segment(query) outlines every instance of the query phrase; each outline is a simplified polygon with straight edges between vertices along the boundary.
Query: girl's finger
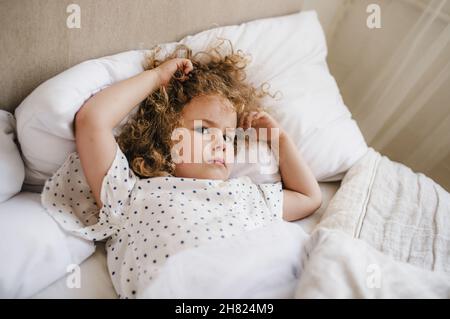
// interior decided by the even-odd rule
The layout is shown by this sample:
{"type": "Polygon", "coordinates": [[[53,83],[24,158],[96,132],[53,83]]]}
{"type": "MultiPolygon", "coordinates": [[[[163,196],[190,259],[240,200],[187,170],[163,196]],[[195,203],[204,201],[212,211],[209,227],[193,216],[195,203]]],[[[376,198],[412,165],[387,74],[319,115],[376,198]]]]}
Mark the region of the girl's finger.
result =
{"type": "Polygon", "coordinates": [[[252,126],[254,119],[254,118],[257,113],[258,112],[250,112],[248,120],[249,126],[249,127],[253,127],[252,126]]]}
{"type": "Polygon", "coordinates": [[[249,128],[248,127],[248,124],[249,114],[247,111],[244,118],[243,127],[245,129],[249,128]]]}
{"type": "Polygon", "coordinates": [[[252,127],[252,114],[251,112],[249,113],[248,114],[246,121],[246,127],[247,129],[252,127]]]}
{"type": "Polygon", "coordinates": [[[256,121],[256,119],[260,119],[262,117],[266,116],[266,112],[262,111],[259,112],[258,111],[254,118],[256,121]]]}
{"type": "Polygon", "coordinates": [[[244,128],[243,127],[243,125],[246,112],[245,114],[245,112],[240,115],[238,127],[244,128]]]}
{"type": "Polygon", "coordinates": [[[182,59],[181,62],[181,64],[178,64],[178,68],[180,71],[181,72],[180,79],[182,81],[186,80],[188,77],[189,72],[192,71],[193,68],[192,63],[190,60],[186,59],[182,59]]]}
{"type": "Polygon", "coordinates": [[[185,67],[185,74],[187,74],[191,71],[193,70],[193,65],[191,60],[187,59],[185,61],[185,65],[184,63],[185,67]]]}

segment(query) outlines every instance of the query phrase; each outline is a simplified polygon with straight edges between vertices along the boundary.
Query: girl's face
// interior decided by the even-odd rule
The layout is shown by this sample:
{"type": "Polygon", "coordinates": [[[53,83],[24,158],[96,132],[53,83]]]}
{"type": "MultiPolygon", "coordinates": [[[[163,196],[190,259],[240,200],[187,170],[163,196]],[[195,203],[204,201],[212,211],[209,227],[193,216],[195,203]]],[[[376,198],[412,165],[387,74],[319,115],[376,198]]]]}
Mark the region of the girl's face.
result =
{"type": "Polygon", "coordinates": [[[179,153],[183,156],[182,163],[176,164],[174,175],[178,177],[227,180],[230,174],[232,162],[234,158],[233,144],[237,122],[237,114],[233,107],[232,103],[227,99],[218,95],[206,95],[193,98],[189,103],[185,105],[181,113],[182,119],[182,126],[187,136],[183,135],[183,150],[179,153]],[[190,147],[190,150],[186,150],[185,147],[190,147]],[[186,151],[190,151],[190,155],[186,151]]]}

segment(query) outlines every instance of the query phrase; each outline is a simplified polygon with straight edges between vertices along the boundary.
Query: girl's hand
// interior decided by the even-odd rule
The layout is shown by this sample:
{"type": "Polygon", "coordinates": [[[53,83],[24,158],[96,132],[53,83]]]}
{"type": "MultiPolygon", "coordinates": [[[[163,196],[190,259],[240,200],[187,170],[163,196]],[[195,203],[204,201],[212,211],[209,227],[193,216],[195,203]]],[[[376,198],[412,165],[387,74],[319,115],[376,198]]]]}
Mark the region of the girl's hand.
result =
{"type": "Polygon", "coordinates": [[[180,58],[175,58],[165,62],[153,70],[157,72],[160,82],[160,86],[166,86],[176,72],[176,71],[180,70],[182,76],[179,80],[184,81],[189,73],[189,72],[193,70],[193,66],[192,62],[188,59],[180,58]]]}
{"type": "Polygon", "coordinates": [[[264,111],[254,111],[252,112],[247,112],[242,115],[240,119],[239,126],[246,130],[251,127],[255,128],[257,133],[258,141],[260,138],[260,128],[267,128],[266,133],[267,131],[266,137],[263,139],[270,142],[274,136],[272,136],[272,133],[276,133],[276,130],[270,130],[273,129],[278,129],[278,134],[275,134],[280,137],[286,133],[280,128],[279,123],[270,115],[264,111]]]}

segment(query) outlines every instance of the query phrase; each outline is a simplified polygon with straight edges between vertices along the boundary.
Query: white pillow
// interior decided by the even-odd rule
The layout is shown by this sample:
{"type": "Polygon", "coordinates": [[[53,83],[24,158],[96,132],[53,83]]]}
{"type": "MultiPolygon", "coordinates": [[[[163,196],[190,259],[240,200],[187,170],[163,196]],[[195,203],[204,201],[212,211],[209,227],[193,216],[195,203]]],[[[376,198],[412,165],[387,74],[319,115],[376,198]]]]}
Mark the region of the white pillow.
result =
{"type": "Polygon", "coordinates": [[[232,167],[230,178],[233,178],[241,176],[249,176],[255,184],[274,183],[282,180],[276,158],[266,142],[260,141],[256,143],[249,143],[249,145],[238,145],[236,160],[232,167]],[[246,162],[244,163],[238,159],[243,158],[246,162]],[[252,158],[252,151],[256,159],[252,158]]]}
{"type": "Polygon", "coordinates": [[[15,142],[15,135],[16,121],[11,113],[1,110],[0,111],[0,181],[1,179],[0,188],[0,203],[5,201],[20,192],[25,176],[25,170],[23,161],[21,157],[20,152],[15,142]]]}
{"type": "Polygon", "coordinates": [[[16,109],[15,113],[17,121],[17,132],[26,168],[25,182],[30,190],[33,185],[42,186],[47,178],[51,176],[63,163],[67,156],[75,150],[74,132],[72,127],[74,115],[86,100],[92,95],[115,82],[135,75],[143,70],[141,65],[144,55],[144,51],[130,51],[112,56],[83,62],[46,81],[33,91],[16,109]]]}
{"type": "Polygon", "coordinates": [[[341,180],[344,174],[367,150],[367,146],[360,130],[343,101],[336,83],[328,68],[326,60],[327,48],[325,36],[315,11],[307,11],[282,17],[262,19],[236,26],[222,27],[202,32],[194,36],[188,36],[179,42],[189,45],[195,51],[202,50],[217,37],[230,39],[236,49],[251,53],[254,58],[248,68],[248,80],[256,86],[267,80],[270,84],[272,91],[280,90],[283,94],[282,101],[276,101],[266,98],[263,104],[273,111],[280,124],[294,139],[303,157],[319,181],[341,180]]]}
{"type": "MultiPolygon", "coordinates": [[[[280,101],[274,101],[269,98],[264,99],[263,105],[277,112],[276,116],[282,126],[290,133],[316,177],[320,181],[337,180],[366,152],[367,146],[360,131],[343,102],[335,81],[329,72],[326,62],[327,49],[324,34],[315,11],[307,11],[281,17],[262,19],[235,26],[221,27],[205,31],[193,36],[187,36],[179,42],[189,45],[195,52],[208,46],[219,37],[230,39],[235,47],[253,55],[253,60],[248,69],[248,80],[257,86],[266,81],[272,85],[271,91],[281,90],[285,97],[280,101]]],[[[18,134],[26,166],[26,183],[40,185],[60,167],[69,153],[75,150],[74,136],[72,126],[74,114],[91,95],[114,82],[134,75],[142,71],[142,64],[146,50],[136,50],[98,59],[86,61],[69,69],[44,83],[28,96],[16,110],[16,117],[18,121],[18,134]]],[[[177,43],[163,43],[160,55],[171,52],[177,43]]]]}
{"type": "Polygon", "coordinates": [[[91,242],[74,236],[62,230],[54,220],[41,205],[40,194],[23,192],[0,204],[0,298],[28,298],[68,273],[67,267],[73,264],[78,265],[95,251],[95,245],[91,242]]]}

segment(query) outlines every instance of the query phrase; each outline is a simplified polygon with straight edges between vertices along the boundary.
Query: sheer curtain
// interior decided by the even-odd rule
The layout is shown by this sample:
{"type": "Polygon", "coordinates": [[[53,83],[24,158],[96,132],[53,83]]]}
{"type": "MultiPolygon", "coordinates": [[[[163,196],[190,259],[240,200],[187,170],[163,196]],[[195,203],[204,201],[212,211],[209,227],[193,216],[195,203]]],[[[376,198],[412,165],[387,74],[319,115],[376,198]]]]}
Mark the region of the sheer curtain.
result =
{"type": "Polygon", "coordinates": [[[336,78],[345,101],[358,123],[369,145],[392,159],[410,166],[413,170],[425,173],[450,191],[450,17],[450,0],[381,0],[377,1],[351,0],[343,0],[333,28],[329,33],[329,62],[331,71],[336,78]],[[374,3],[380,6],[381,29],[371,29],[367,27],[366,21],[370,13],[366,13],[367,5],[374,3]]]}

